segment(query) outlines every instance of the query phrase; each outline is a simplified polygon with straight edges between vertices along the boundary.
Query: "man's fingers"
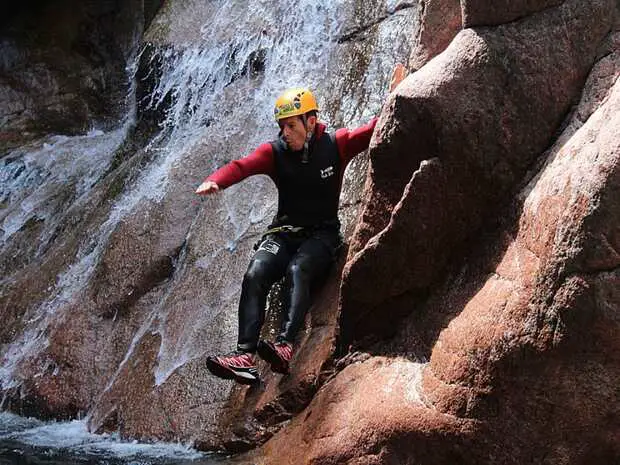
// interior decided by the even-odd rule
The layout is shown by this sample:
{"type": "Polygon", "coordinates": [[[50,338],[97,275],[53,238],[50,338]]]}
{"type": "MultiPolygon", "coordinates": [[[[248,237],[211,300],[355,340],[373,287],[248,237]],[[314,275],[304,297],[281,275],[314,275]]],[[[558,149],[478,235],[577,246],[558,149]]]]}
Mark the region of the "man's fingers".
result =
{"type": "Polygon", "coordinates": [[[209,182],[204,182],[196,189],[195,193],[201,195],[210,194],[219,191],[219,186],[215,183],[211,181],[207,181],[209,182]]]}

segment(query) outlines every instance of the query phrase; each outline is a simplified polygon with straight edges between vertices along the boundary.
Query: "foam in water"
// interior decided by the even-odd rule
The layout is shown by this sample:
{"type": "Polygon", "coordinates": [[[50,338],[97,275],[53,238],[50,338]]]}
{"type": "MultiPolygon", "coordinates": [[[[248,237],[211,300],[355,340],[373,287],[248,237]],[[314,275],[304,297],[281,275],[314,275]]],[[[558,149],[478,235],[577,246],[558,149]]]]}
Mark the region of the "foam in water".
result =
{"type": "Polygon", "coordinates": [[[5,157],[0,167],[0,201],[7,206],[0,211],[0,219],[2,219],[0,244],[5,244],[13,234],[25,225],[28,220],[35,218],[46,221],[49,229],[60,222],[67,208],[67,202],[60,196],[69,196],[73,199],[78,199],[90,190],[106,171],[113,155],[126,137],[127,127],[123,126],[107,134],[100,131],[91,131],[88,135],[70,137],[64,136],[52,136],[37,149],[28,151],[21,149],[15,150],[5,157]]]}
{"type": "Polygon", "coordinates": [[[115,434],[109,434],[95,435],[88,432],[85,419],[59,423],[55,422],[48,423],[22,417],[6,412],[0,412],[0,441],[13,441],[28,446],[39,448],[69,449],[74,455],[93,455],[128,459],[136,457],[157,459],[161,458],[187,460],[193,460],[205,457],[205,454],[199,452],[188,445],[169,443],[162,443],[146,444],[135,441],[123,441],[115,434]]]}

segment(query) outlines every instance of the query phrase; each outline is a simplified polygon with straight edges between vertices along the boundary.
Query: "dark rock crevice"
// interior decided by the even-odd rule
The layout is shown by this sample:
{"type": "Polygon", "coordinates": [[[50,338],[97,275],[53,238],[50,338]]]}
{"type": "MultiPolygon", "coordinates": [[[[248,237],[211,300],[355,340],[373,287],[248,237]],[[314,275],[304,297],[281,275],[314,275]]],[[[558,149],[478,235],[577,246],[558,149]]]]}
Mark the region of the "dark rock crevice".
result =
{"type": "Polygon", "coordinates": [[[5,12],[0,23],[0,37],[4,39],[2,48],[7,60],[0,63],[1,102],[3,107],[10,108],[18,104],[21,108],[0,132],[0,146],[12,147],[21,140],[27,140],[51,132],[70,135],[84,133],[93,125],[107,129],[114,127],[123,116],[126,110],[124,101],[130,87],[126,68],[132,58],[132,50],[144,27],[160,6],[160,0],[145,2],[93,2],[87,3],[71,0],[56,2],[45,0],[28,0],[24,2],[3,7],[5,12]]]}
{"type": "Polygon", "coordinates": [[[566,0],[503,0],[497,1],[492,4],[484,3],[474,0],[462,0],[461,4],[464,28],[473,27],[489,27],[498,26],[527,19],[533,15],[546,12],[548,10],[556,8],[566,0]]]}
{"type": "MultiPolygon", "coordinates": [[[[122,317],[129,311],[131,307],[145,295],[166,281],[172,278],[176,269],[175,265],[183,247],[184,246],[180,246],[170,255],[163,256],[153,259],[142,268],[141,277],[130,286],[125,288],[124,294],[113,301],[105,303],[100,310],[100,315],[104,318],[113,318],[122,317]]],[[[96,291],[93,297],[98,301],[102,301],[102,296],[96,291]]],[[[112,271],[103,269],[100,271],[105,274],[109,273],[112,271]]]]}
{"type": "Polygon", "coordinates": [[[336,38],[336,42],[340,44],[348,42],[362,41],[366,40],[365,33],[369,31],[399,12],[404,10],[418,7],[417,4],[413,3],[404,2],[397,5],[394,9],[383,14],[377,18],[369,22],[343,32],[340,36],[336,38]]]}

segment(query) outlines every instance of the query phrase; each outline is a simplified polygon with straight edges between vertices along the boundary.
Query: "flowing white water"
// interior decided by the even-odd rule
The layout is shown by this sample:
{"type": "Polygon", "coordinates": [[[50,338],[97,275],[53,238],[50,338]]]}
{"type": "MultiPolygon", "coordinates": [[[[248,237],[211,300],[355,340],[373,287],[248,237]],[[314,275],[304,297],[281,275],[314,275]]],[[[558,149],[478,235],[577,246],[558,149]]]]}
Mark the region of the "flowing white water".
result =
{"type": "MultiPolygon", "coordinates": [[[[136,48],[126,69],[129,86],[125,99],[126,115],[116,128],[106,132],[93,128],[86,135],[70,136],[52,135],[45,141],[18,149],[3,158],[0,164],[0,213],[1,229],[0,251],[4,252],[12,246],[11,237],[32,221],[43,221],[44,226],[38,237],[39,249],[34,258],[44,251],[50,239],[56,235],[59,228],[67,222],[67,217],[87,203],[92,189],[108,171],[117,151],[126,140],[136,120],[135,84],[138,56],[136,48]]],[[[55,318],[57,309],[72,300],[88,281],[114,227],[121,217],[114,208],[110,218],[99,230],[99,235],[93,237],[79,249],[75,262],[57,276],[56,285],[49,289],[51,297],[36,308],[32,309],[23,316],[25,330],[17,339],[3,347],[3,359],[0,368],[0,388],[7,389],[18,386],[20,382],[14,378],[15,370],[22,360],[32,357],[47,347],[46,329],[55,318]]],[[[0,281],[1,285],[9,278],[5,276],[0,281]]]]}
{"type": "Polygon", "coordinates": [[[66,453],[76,457],[81,457],[82,463],[86,457],[104,459],[121,459],[125,463],[131,460],[139,460],[142,464],[149,463],[153,459],[171,461],[175,463],[205,459],[207,455],[199,452],[188,445],[161,442],[150,444],[139,443],[135,441],[123,441],[115,434],[94,435],[88,432],[84,420],[76,420],[62,423],[52,422],[45,422],[21,417],[5,412],[0,412],[0,462],[2,462],[2,444],[9,444],[13,447],[23,446],[38,450],[40,454],[49,456],[51,450],[62,450],[66,453]]]}
{"type": "MultiPolygon", "coordinates": [[[[162,76],[150,100],[150,105],[156,107],[172,96],[174,103],[168,111],[161,136],[167,138],[160,161],[145,177],[145,186],[157,185],[162,187],[171,166],[203,138],[205,127],[213,123],[218,124],[219,136],[223,141],[245,135],[244,127],[248,120],[253,122],[248,148],[253,147],[273,135],[274,127],[271,110],[274,98],[284,88],[303,85],[318,89],[326,77],[318,73],[311,73],[311,69],[326,69],[334,39],[339,27],[337,20],[343,1],[321,3],[308,0],[276,2],[252,0],[245,2],[219,2],[219,9],[207,24],[202,27],[201,34],[191,45],[181,49],[165,48],[159,50],[163,62],[162,76]],[[227,88],[238,79],[246,81],[242,92],[230,92],[227,88]],[[260,73],[260,82],[255,82],[249,76],[260,73]]],[[[166,190],[157,188],[158,196],[166,190]]]]}
{"type": "MultiPolygon", "coordinates": [[[[66,200],[59,197],[59,186],[72,185],[71,193],[63,189],[63,193],[77,199],[89,191],[105,172],[114,154],[125,138],[127,133],[126,124],[110,133],[94,130],[85,135],[73,137],[54,135],[33,150],[21,148],[12,152],[5,158],[0,166],[0,201],[7,207],[0,211],[2,222],[0,243],[4,244],[31,219],[45,220],[47,224],[61,220],[63,212],[66,207],[66,200]]],[[[53,233],[52,226],[47,233],[53,233]]]]}

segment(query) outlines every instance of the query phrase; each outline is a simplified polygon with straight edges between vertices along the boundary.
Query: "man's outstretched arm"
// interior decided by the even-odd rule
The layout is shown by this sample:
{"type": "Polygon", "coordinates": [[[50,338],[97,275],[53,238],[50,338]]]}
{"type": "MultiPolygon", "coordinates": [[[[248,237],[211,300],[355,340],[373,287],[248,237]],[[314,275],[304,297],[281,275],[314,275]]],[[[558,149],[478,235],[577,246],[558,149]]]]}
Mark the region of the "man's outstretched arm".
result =
{"type": "Polygon", "coordinates": [[[215,193],[241,181],[246,178],[253,175],[260,174],[273,175],[273,151],[270,143],[263,143],[256,150],[247,156],[239,160],[235,160],[220,168],[206,178],[202,184],[196,189],[195,193],[199,195],[206,195],[215,193]]]}

